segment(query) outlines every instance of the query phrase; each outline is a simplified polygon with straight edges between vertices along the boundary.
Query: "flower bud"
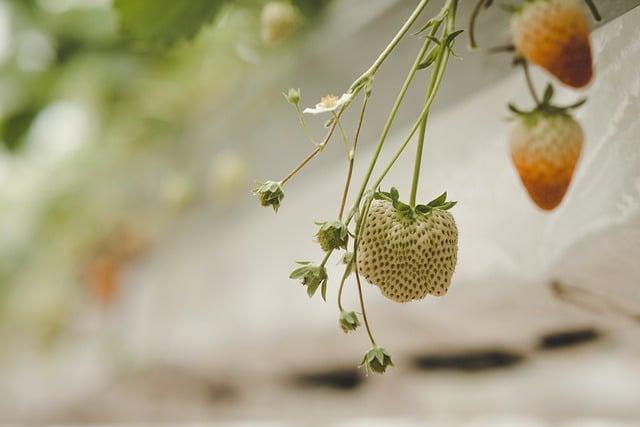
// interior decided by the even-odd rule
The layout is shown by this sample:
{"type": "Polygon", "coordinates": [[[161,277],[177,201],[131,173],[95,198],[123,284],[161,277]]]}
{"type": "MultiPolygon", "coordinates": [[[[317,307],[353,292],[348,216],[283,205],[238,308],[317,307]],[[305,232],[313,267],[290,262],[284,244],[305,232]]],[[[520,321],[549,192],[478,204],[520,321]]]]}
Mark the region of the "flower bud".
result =
{"type": "Polygon", "coordinates": [[[316,237],[322,249],[326,252],[341,248],[346,249],[348,241],[348,231],[346,225],[339,221],[333,221],[329,222],[325,222],[315,223],[321,227],[317,232],[316,237]]]}
{"type": "Polygon", "coordinates": [[[261,206],[272,206],[275,212],[277,212],[284,197],[284,193],[280,182],[271,181],[267,181],[263,183],[259,183],[257,187],[253,189],[253,194],[257,196],[260,202],[261,206]]]}
{"type": "Polygon", "coordinates": [[[360,325],[360,323],[356,314],[354,311],[348,311],[342,310],[340,314],[339,320],[339,324],[343,331],[346,333],[353,331],[360,325]]]}
{"type": "Polygon", "coordinates": [[[301,97],[301,93],[300,89],[298,89],[290,88],[287,93],[283,93],[284,96],[287,101],[291,104],[295,106],[299,105],[299,104],[301,97]]]}
{"type": "Polygon", "coordinates": [[[307,292],[309,297],[313,296],[319,287],[321,287],[321,294],[324,300],[326,300],[326,290],[328,278],[327,271],[323,265],[315,265],[308,261],[300,261],[296,263],[302,266],[292,272],[289,277],[291,279],[300,279],[303,286],[307,286],[307,292]]]}
{"type": "Polygon", "coordinates": [[[361,363],[360,367],[364,367],[367,375],[371,372],[380,374],[384,373],[389,366],[394,366],[392,362],[391,357],[386,351],[385,349],[376,345],[372,348],[365,354],[361,363]]]}

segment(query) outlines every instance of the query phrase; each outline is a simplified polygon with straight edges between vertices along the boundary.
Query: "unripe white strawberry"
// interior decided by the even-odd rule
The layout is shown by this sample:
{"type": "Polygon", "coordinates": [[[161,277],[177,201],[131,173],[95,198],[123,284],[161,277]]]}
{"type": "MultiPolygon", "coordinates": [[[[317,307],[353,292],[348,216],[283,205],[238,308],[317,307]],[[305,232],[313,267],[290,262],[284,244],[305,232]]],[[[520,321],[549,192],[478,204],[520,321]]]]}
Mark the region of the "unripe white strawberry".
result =
{"type": "Polygon", "coordinates": [[[458,231],[452,214],[447,211],[456,204],[446,201],[446,193],[426,205],[419,205],[414,209],[398,201],[397,191],[393,188],[390,193],[378,193],[378,199],[372,201],[366,219],[359,244],[356,258],[358,270],[372,284],[378,286],[385,297],[397,302],[404,302],[423,299],[429,294],[440,296],[447,293],[457,261],[458,231]]]}

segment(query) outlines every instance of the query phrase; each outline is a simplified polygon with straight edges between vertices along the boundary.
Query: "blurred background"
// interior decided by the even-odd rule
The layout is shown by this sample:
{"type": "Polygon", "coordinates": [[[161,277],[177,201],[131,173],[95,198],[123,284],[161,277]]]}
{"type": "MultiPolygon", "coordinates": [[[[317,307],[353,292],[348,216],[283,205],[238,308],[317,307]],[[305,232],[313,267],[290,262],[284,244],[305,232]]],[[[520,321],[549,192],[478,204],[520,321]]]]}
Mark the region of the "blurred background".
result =
{"type": "MultiPolygon", "coordinates": [[[[288,186],[279,213],[259,207],[251,191],[257,180],[279,179],[312,149],[281,92],[301,87],[304,106],[311,106],[328,93],[340,94],[372,63],[416,5],[402,0],[296,0],[285,5],[295,12],[284,27],[276,25],[265,10],[268,1],[1,0],[0,13],[0,424],[98,424],[214,422],[235,425],[438,426],[640,426],[640,109],[640,0],[598,1],[604,19],[592,35],[597,80],[581,93],[558,88],[560,102],[587,95],[590,101],[576,113],[587,134],[585,147],[572,187],[559,210],[543,214],[529,201],[509,161],[507,101],[527,105],[526,87],[506,56],[469,52],[463,35],[430,120],[419,198],[426,201],[446,190],[460,204],[453,210],[461,233],[458,268],[448,296],[405,305],[390,304],[373,286],[364,288],[377,339],[393,354],[396,366],[381,377],[367,377],[356,367],[368,345],[363,331],[346,336],[338,329],[335,296],[340,273],[337,259],[330,261],[329,302],[311,298],[288,276],[295,260],[322,258],[313,237],[316,221],[332,218],[337,210],[346,167],[340,141],[333,143],[288,186]]],[[[354,173],[358,179],[421,41],[410,34],[377,74],[354,173]]],[[[508,42],[508,16],[496,6],[480,16],[478,34],[484,48],[508,42]]],[[[418,78],[392,130],[389,146],[400,144],[421,106],[423,82],[418,78]]],[[[384,182],[408,194],[412,160],[407,154],[384,182]]],[[[473,2],[461,2],[459,27],[465,27],[473,2]]],[[[319,137],[325,132],[322,118],[310,118],[311,131],[319,137]]],[[[354,285],[347,283],[346,304],[356,309],[354,285]]],[[[534,79],[540,88],[549,78],[534,69],[534,79]]],[[[344,124],[351,133],[357,117],[349,113],[344,124]]],[[[432,16],[442,5],[432,1],[424,16],[432,16]]]]}

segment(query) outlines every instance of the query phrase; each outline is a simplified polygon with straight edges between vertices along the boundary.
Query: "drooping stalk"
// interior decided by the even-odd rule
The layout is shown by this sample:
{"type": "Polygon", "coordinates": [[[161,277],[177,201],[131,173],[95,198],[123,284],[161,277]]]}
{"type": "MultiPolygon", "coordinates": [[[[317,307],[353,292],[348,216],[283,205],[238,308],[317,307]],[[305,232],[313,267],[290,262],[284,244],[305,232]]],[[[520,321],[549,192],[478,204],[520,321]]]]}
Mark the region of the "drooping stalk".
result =
{"type": "Polygon", "coordinates": [[[475,25],[480,12],[485,4],[486,4],[487,0],[478,0],[472,12],[471,17],[469,23],[469,41],[471,49],[477,49],[477,44],[475,36],[475,25]]]}
{"type": "Polygon", "coordinates": [[[450,47],[445,44],[447,43],[447,36],[455,31],[455,19],[457,4],[457,0],[451,0],[447,3],[450,8],[446,20],[445,32],[442,38],[442,42],[444,45],[440,46],[437,69],[434,72],[429,87],[422,120],[419,124],[420,128],[416,154],[410,199],[410,206],[415,208],[415,203],[421,167],[422,157],[427,119],[429,111],[442,81],[448,62],[450,54],[450,47]]]}
{"type": "Polygon", "coordinates": [[[348,170],[338,216],[338,218],[341,222],[343,217],[352,177],[355,159],[355,155],[364,117],[365,112],[370,94],[366,94],[361,109],[355,134],[352,148],[349,154],[349,163],[348,170]]]}
{"type": "Polygon", "coordinates": [[[427,120],[428,116],[420,123],[418,141],[416,152],[414,167],[412,186],[411,190],[410,199],[410,207],[415,208],[416,197],[417,193],[417,184],[419,177],[425,137],[427,120]]]}
{"type": "Polygon", "coordinates": [[[408,31],[413,24],[427,5],[430,0],[421,0],[410,16],[397,33],[392,40],[379,56],[369,69],[358,78],[354,82],[351,86],[349,91],[353,92],[360,89],[366,80],[371,78],[408,31]]]}
{"type": "Polygon", "coordinates": [[[520,62],[523,68],[524,74],[528,89],[530,93],[536,104],[536,105],[540,105],[540,100],[535,89],[528,64],[528,62],[523,58],[520,62]]]}
{"type": "MultiPolygon", "coordinates": [[[[348,219],[349,222],[355,213],[367,188],[370,179],[389,132],[396,117],[400,106],[421,63],[432,42],[432,38],[427,38],[419,52],[401,88],[383,128],[380,138],[376,147],[358,194],[354,203],[348,219]]],[[[441,23],[435,22],[433,31],[436,31],[441,23]]]]}
{"type": "MultiPolygon", "coordinates": [[[[323,141],[317,144],[316,148],[287,175],[280,181],[280,184],[283,185],[300,171],[307,164],[317,155],[324,149],[327,143],[333,134],[337,126],[337,120],[333,120],[333,122],[323,141]]],[[[339,118],[342,114],[345,108],[344,105],[336,115],[336,118],[339,118]]]]}

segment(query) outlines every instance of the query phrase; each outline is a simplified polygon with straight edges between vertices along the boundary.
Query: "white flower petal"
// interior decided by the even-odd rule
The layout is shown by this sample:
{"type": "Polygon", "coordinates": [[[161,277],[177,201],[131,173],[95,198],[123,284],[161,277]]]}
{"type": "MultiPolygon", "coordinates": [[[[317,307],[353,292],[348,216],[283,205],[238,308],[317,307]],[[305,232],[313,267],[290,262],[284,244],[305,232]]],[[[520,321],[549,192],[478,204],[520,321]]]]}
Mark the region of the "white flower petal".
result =
{"type": "Polygon", "coordinates": [[[332,105],[328,108],[323,102],[319,103],[313,108],[305,108],[302,113],[309,114],[319,114],[334,111],[342,106],[347,103],[351,101],[353,95],[349,93],[345,93],[332,105]]]}

